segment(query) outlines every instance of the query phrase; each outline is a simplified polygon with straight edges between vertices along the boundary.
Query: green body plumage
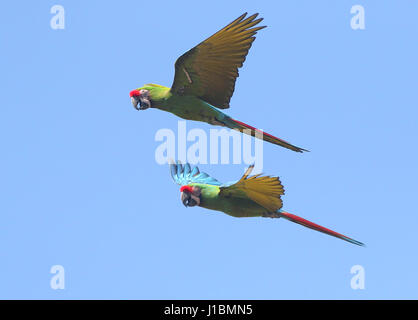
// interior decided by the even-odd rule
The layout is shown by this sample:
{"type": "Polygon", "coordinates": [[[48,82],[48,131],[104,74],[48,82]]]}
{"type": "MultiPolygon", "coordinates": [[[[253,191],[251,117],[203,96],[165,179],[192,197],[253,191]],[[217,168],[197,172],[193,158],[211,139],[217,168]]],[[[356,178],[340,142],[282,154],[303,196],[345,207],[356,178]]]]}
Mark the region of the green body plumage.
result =
{"type": "Polygon", "coordinates": [[[171,92],[170,88],[154,84],[148,84],[136,90],[149,90],[152,102],[152,108],[155,108],[172,113],[182,119],[206,122],[212,124],[222,124],[218,122],[228,120],[229,117],[220,111],[195,96],[187,95],[182,96],[171,92]]]}
{"type": "Polygon", "coordinates": [[[261,216],[267,210],[259,205],[244,194],[242,198],[230,197],[226,197],[220,194],[220,187],[212,185],[195,183],[189,185],[199,187],[201,190],[201,198],[200,207],[212,210],[220,211],[232,216],[237,217],[256,217],[261,216]]]}

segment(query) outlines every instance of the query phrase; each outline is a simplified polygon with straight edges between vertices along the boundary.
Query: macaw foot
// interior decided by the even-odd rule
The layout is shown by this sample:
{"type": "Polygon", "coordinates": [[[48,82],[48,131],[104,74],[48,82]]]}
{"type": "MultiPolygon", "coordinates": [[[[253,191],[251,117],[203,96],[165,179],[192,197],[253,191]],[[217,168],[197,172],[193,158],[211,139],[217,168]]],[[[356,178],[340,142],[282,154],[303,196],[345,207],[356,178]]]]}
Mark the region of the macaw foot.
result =
{"type": "Polygon", "coordinates": [[[216,117],[212,119],[209,119],[209,123],[213,125],[215,125],[225,127],[225,123],[222,122],[217,119],[216,118],[216,117]]]}
{"type": "Polygon", "coordinates": [[[279,213],[277,212],[265,212],[267,213],[264,213],[263,212],[262,217],[273,218],[279,218],[281,217],[279,213]]]}

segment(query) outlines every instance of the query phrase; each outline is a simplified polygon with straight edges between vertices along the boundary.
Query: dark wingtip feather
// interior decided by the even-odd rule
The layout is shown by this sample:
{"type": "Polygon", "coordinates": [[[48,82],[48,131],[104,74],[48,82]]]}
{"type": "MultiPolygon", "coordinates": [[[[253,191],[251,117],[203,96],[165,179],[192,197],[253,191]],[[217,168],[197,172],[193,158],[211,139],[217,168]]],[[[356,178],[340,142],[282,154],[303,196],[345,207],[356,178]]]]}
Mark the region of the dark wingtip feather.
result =
{"type": "Polygon", "coordinates": [[[363,243],[354,239],[346,237],[343,237],[345,238],[341,238],[351,243],[359,246],[365,247],[367,246],[363,243]]]}

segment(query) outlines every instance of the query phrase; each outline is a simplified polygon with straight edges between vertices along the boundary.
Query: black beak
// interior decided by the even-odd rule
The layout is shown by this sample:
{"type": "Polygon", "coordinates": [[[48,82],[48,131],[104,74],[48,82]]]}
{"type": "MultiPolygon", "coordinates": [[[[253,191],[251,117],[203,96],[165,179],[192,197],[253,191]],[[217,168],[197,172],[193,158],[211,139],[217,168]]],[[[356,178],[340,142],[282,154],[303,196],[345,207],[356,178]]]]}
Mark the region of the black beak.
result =
{"type": "Polygon", "coordinates": [[[183,204],[186,208],[188,207],[191,196],[189,193],[185,192],[181,192],[181,200],[183,204]]]}
{"type": "Polygon", "coordinates": [[[131,100],[133,107],[137,110],[141,110],[138,107],[138,105],[140,101],[138,96],[133,96],[132,95],[131,100]]]}
{"type": "Polygon", "coordinates": [[[141,96],[134,96],[130,98],[133,105],[136,110],[143,110],[147,109],[151,107],[151,103],[149,99],[149,98],[141,96]],[[139,104],[139,108],[138,106],[139,104]]]}

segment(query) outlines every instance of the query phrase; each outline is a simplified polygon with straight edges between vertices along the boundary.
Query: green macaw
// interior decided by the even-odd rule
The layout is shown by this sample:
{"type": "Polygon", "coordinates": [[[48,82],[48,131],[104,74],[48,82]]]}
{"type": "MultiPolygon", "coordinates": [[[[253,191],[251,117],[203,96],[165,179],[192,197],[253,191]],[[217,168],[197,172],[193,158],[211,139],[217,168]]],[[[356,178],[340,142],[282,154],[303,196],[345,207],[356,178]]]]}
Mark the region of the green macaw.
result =
{"type": "Polygon", "coordinates": [[[321,226],[295,215],[282,210],[283,203],[280,196],[284,194],[284,189],[278,177],[264,176],[260,174],[249,177],[254,165],[250,166],[239,180],[235,182],[224,184],[204,173],[199,171],[198,167],[191,167],[188,163],[183,166],[180,162],[170,164],[170,169],[171,175],[174,181],[181,186],[180,190],[182,203],[187,207],[199,206],[207,209],[219,211],[235,217],[259,217],[284,218],[290,221],[349,242],[357,245],[364,246],[363,243],[321,226]]]}
{"type": "MultiPolygon", "coordinates": [[[[246,18],[247,12],[222,29],[178,58],[175,64],[175,77],[171,88],[154,84],[148,84],[131,91],[130,95],[133,106],[138,110],[144,110],[150,108],[155,108],[170,112],[183,119],[207,122],[212,125],[217,125],[230,128],[265,140],[297,152],[307,151],[244,123],[233,119],[218,109],[229,109],[229,102],[234,91],[236,79],[239,75],[238,70],[242,65],[255,37],[256,32],[266,26],[256,26],[263,18],[256,19],[257,13],[246,18]]],[[[251,93],[251,99],[256,99],[256,93],[251,93]]]]}

